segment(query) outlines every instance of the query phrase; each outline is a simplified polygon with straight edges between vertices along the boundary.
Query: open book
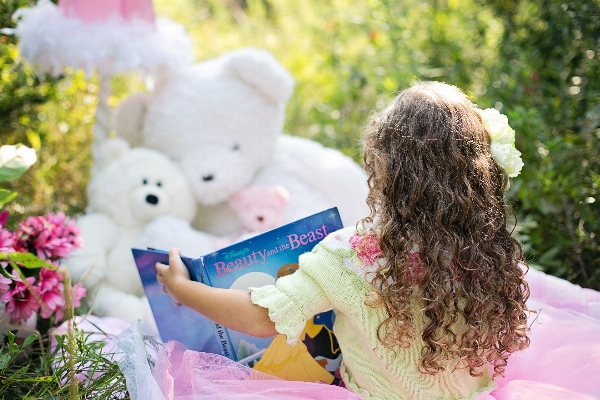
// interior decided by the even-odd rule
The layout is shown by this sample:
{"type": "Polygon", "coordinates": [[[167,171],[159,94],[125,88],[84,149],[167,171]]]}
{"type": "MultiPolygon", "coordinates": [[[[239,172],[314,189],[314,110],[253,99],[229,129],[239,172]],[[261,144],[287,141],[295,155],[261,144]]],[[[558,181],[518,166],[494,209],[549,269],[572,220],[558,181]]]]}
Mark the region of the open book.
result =
{"type": "MultiPolygon", "coordinates": [[[[220,326],[188,308],[176,306],[170,297],[162,292],[162,286],[156,281],[155,262],[168,263],[168,253],[162,250],[148,249],[131,249],[161,337],[162,341],[177,340],[193,350],[220,354],[256,369],[285,379],[332,383],[336,383],[335,374],[341,360],[341,352],[332,331],[334,318],[332,311],[316,315],[308,322],[299,342],[294,346],[289,346],[284,335],[268,338],[258,338],[220,326]]],[[[293,273],[298,267],[298,259],[301,254],[309,251],[328,234],[343,227],[337,208],[332,208],[297,221],[247,239],[198,258],[181,257],[188,269],[192,279],[214,287],[243,289],[273,284],[280,277],[293,273]]]]}

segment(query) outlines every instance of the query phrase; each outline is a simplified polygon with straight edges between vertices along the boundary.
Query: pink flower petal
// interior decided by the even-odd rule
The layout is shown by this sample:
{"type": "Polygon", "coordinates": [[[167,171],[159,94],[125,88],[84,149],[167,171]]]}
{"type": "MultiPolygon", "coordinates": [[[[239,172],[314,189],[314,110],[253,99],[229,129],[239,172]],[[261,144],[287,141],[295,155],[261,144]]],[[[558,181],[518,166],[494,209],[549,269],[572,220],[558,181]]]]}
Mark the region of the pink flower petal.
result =
{"type": "Polygon", "coordinates": [[[10,290],[10,286],[12,283],[13,282],[12,279],[7,278],[1,275],[0,276],[0,294],[3,294],[9,291],[10,290]]]}
{"type": "MultiPolygon", "coordinates": [[[[15,287],[4,294],[0,297],[0,300],[6,303],[5,311],[9,314],[11,323],[19,323],[26,320],[39,309],[39,304],[37,300],[20,278],[15,277],[13,280],[15,287]]],[[[29,277],[25,279],[31,286],[35,281],[35,277],[29,277]]]]}
{"type": "Polygon", "coordinates": [[[74,222],[66,217],[64,213],[60,212],[56,214],[48,213],[46,217],[29,217],[26,221],[21,223],[17,232],[18,240],[18,247],[26,251],[31,252],[46,260],[53,261],[68,257],[75,248],[82,246],[83,242],[79,236],[80,232],[74,222]]]}
{"type": "Polygon", "coordinates": [[[17,238],[15,234],[11,232],[4,228],[0,228],[0,252],[4,252],[6,253],[15,251],[15,246],[17,242],[17,238]]]}

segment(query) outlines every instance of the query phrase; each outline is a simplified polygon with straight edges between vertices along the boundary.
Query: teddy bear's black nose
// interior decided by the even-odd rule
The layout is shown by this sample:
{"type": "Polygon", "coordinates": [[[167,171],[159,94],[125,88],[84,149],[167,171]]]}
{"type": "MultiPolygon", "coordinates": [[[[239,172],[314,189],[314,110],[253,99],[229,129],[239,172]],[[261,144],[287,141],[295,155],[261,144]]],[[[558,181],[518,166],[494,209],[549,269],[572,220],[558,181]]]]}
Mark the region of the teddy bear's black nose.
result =
{"type": "Polygon", "coordinates": [[[202,180],[205,181],[210,181],[214,179],[214,175],[212,174],[208,174],[210,175],[206,175],[202,176],[202,180]]]}
{"type": "Polygon", "coordinates": [[[154,205],[158,204],[159,200],[157,196],[151,194],[146,196],[146,202],[150,204],[154,205]]]}

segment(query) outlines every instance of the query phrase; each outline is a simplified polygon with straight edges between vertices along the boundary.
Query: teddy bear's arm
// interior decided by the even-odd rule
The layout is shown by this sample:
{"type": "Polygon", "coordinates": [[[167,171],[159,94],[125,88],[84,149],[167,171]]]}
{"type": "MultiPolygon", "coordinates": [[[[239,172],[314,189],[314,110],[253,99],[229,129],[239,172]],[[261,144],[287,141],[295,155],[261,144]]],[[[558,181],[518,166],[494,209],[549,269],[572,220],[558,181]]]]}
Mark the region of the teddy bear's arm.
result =
{"type": "Polygon", "coordinates": [[[99,287],[93,298],[93,312],[101,316],[108,316],[120,318],[130,323],[140,319],[147,323],[156,331],[156,326],[148,300],[145,296],[141,297],[136,296],[118,289],[108,283],[105,283],[99,287]]]}
{"type": "Polygon", "coordinates": [[[74,280],[83,282],[84,286],[89,289],[93,289],[97,287],[106,274],[107,264],[107,253],[114,245],[118,237],[119,230],[116,224],[107,216],[101,213],[90,213],[77,220],[77,224],[85,241],[84,246],[74,251],[65,263],[74,280]]]}
{"type": "Polygon", "coordinates": [[[113,122],[113,126],[118,136],[124,139],[133,147],[138,147],[143,146],[143,138],[144,120],[147,108],[152,96],[151,94],[141,92],[133,94],[122,101],[115,110],[113,122]]]}

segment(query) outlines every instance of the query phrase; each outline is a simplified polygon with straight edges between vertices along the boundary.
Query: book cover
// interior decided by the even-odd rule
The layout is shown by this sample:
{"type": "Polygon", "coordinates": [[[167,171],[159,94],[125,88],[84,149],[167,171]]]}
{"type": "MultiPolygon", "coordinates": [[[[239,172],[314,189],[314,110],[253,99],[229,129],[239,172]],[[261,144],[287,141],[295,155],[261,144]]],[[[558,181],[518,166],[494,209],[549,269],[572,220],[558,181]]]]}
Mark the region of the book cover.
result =
{"type": "MultiPolygon", "coordinates": [[[[161,338],[165,343],[170,340],[175,340],[180,342],[190,349],[194,350],[220,354],[219,344],[215,341],[214,323],[200,314],[186,307],[175,305],[171,297],[162,291],[162,286],[156,279],[155,263],[159,262],[168,265],[168,253],[164,251],[151,249],[134,249],[132,251],[142,282],[147,297],[161,338]]],[[[192,259],[182,256],[183,261],[190,271],[190,275],[196,280],[193,272],[192,259]]]]}
{"type": "MultiPolygon", "coordinates": [[[[176,307],[170,297],[164,294],[155,277],[154,265],[157,261],[167,263],[168,259],[165,252],[149,250],[133,249],[134,255],[162,340],[167,341],[173,339],[182,342],[190,349],[221,354],[258,370],[286,379],[335,383],[334,374],[341,360],[341,354],[335,338],[332,333],[334,315],[332,311],[317,315],[309,320],[299,342],[293,346],[288,345],[283,334],[272,338],[258,338],[230,329],[222,327],[199,315],[193,316],[194,312],[184,307],[176,307]],[[152,264],[153,277],[148,276],[148,263],[152,264]],[[187,328],[192,334],[181,332],[187,328]],[[160,253],[165,258],[158,260],[160,253]]],[[[299,255],[309,251],[328,234],[343,227],[337,208],[332,208],[231,245],[196,259],[182,258],[194,279],[214,287],[243,289],[273,284],[280,277],[293,273],[298,267],[299,255]]]]}

